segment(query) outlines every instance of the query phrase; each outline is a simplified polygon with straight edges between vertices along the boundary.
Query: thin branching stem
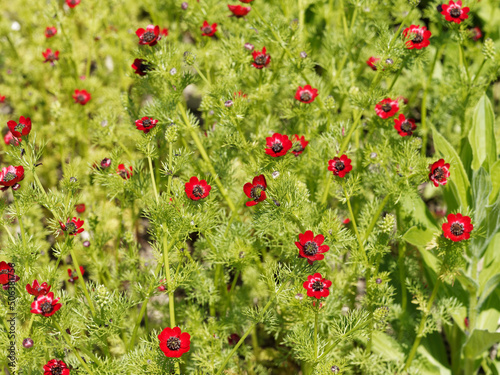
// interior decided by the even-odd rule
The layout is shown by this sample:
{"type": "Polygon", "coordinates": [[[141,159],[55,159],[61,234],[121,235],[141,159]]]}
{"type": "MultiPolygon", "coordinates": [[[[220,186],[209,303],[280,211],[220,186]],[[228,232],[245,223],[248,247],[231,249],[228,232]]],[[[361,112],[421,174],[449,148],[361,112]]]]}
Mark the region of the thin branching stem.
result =
{"type": "Polygon", "coordinates": [[[82,288],[88,302],[91,313],[93,318],[95,318],[96,314],[95,308],[91,299],[85,282],[79,265],[77,257],[72,246],[71,245],[70,250],[70,251],[73,263],[74,263],[78,276],[79,282],[82,288]]]}

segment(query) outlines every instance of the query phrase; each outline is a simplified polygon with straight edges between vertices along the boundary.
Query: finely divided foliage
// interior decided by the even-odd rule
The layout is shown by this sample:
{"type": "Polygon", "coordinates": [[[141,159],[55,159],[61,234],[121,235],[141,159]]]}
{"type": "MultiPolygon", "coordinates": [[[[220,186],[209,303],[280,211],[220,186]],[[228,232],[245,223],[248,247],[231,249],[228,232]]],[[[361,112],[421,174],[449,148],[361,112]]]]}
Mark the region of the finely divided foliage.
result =
{"type": "Polygon", "coordinates": [[[0,3],[0,118],[3,141],[0,152],[0,328],[1,372],[7,374],[211,374],[317,374],[496,374],[500,371],[498,322],[500,317],[500,163],[498,156],[499,69],[500,11],[497,0],[285,0],[175,1],[19,0],[0,3]]]}

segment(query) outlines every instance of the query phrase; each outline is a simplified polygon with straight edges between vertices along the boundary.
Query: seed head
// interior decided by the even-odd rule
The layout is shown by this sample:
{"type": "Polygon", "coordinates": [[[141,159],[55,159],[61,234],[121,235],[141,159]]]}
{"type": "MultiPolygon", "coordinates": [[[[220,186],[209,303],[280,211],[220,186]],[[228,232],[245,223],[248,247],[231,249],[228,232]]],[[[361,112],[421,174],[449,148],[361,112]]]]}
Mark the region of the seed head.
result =
{"type": "Polygon", "coordinates": [[[484,57],[485,55],[485,59],[489,59],[493,60],[495,59],[496,51],[495,45],[492,39],[490,38],[488,38],[484,41],[483,50],[482,50],[484,57]]]}

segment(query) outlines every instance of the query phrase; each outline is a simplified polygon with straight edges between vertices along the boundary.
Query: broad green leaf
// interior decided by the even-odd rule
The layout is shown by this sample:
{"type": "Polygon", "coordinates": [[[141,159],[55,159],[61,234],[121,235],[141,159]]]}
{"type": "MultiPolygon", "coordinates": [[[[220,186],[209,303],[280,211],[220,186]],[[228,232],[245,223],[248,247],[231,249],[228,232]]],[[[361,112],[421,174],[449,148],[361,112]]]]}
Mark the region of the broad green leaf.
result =
{"type": "Polygon", "coordinates": [[[433,127],[433,138],[435,147],[438,152],[450,166],[450,174],[449,183],[453,186],[458,197],[458,200],[463,208],[470,207],[471,200],[470,183],[462,163],[456,151],[450,143],[433,127]]]}
{"type": "Polygon", "coordinates": [[[497,287],[500,282],[500,273],[497,273],[485,283],[484,287],[481,288],[480,293],[481,294],[480,298],[478,302],[478,310],[491,293],[497,287]]]}
{"type": "Polygon", "coordinates": [[[464,353],[466,357],[473,359],[480,355],[494,344],[500,341],[500,332],[490,332],[486,330],[480,330],[474,329],[465,344],[464,349],[464,353]]]}
{"type": "Polygon", "coordinates": [[[395,339],[388,335],[383,332],[373,331],[372,338],[373,348],[374,352],[375,352],[390,360],[397,360],[403,362],[405,358],[404,352],[400,345],[395,339]]]}
{"type": "Polygon", "coordinates": [[[403,239],[413,245],[420,247],[425,247],[428,243],[432,241],[434,237],[437,232],[437,230],[433,228],[428,228],[422,229],[416,226],[412,226],[403,236],[403,239]]]}
{"type": "Polygon", "coordinates": [[[492,185],[492,190],[489,197],[489,204],[492,205],[496,200],[498,196],[500,189],[500,160],[498,160],[491,166],[490,170],[490,174],[492,185]]]}
{"type": "Polygon", "coordinates": [[[495,120],[494,113],[489,98],[485,95],[483,95],[475,107],[472,122],[472,127],[469,133],[469,139],[473,154],[473,159],[472,166],[473,170],[478,170],[484,162],[485,170],[489,170],[491,166],[495,163],[497,157],[496,150],[496,144],[494,128],[495,120]]]}

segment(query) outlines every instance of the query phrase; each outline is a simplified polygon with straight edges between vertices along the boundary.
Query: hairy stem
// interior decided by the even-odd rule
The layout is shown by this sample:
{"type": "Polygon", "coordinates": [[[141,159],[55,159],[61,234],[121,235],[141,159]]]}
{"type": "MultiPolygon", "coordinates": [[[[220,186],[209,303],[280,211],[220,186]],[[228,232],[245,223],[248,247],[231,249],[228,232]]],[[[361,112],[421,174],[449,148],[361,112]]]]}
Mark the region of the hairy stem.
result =
{"type": "Polygon", "coordinates": [[[152,165],[152,161],[150,156],[148,156],[148,161],[150,172],[152,183],[154,193],[157,205],[159,203],[159,199],[156,185],[153,167],[152,165]]]}
{"type": "Polygon", "coordinates": [[[16,197],[16,194],[13,192],[14,201],[16,209],[17,217],[20,228],[22,241],[24,250],[27,251],[27,244],[25,231],[21,215],[20,216],[20,211],[19,207],[18,200],[16,197]]]}
{"type": "Polygon", "coordinates": [[[380,204],[369,225],[369,226],[366,231],[365,235],[363,239],[363,243],[367,241],[379,218],[383,210],[389,199],[390,195],[391,194],[387,194],[380,204]]]}
{"type": "Polygon", "coordinates": [[[72,259],[73,262],[76,268],[76,270],[78,274],[78,279],[81,286],[83,290],[87,300],[88,301],[92,316],[93,316],[94,319],[96,315],[96,312],[91,299],[85,282],[75,253],[73,247],[70,247],[70,251],[72,259]]]}

